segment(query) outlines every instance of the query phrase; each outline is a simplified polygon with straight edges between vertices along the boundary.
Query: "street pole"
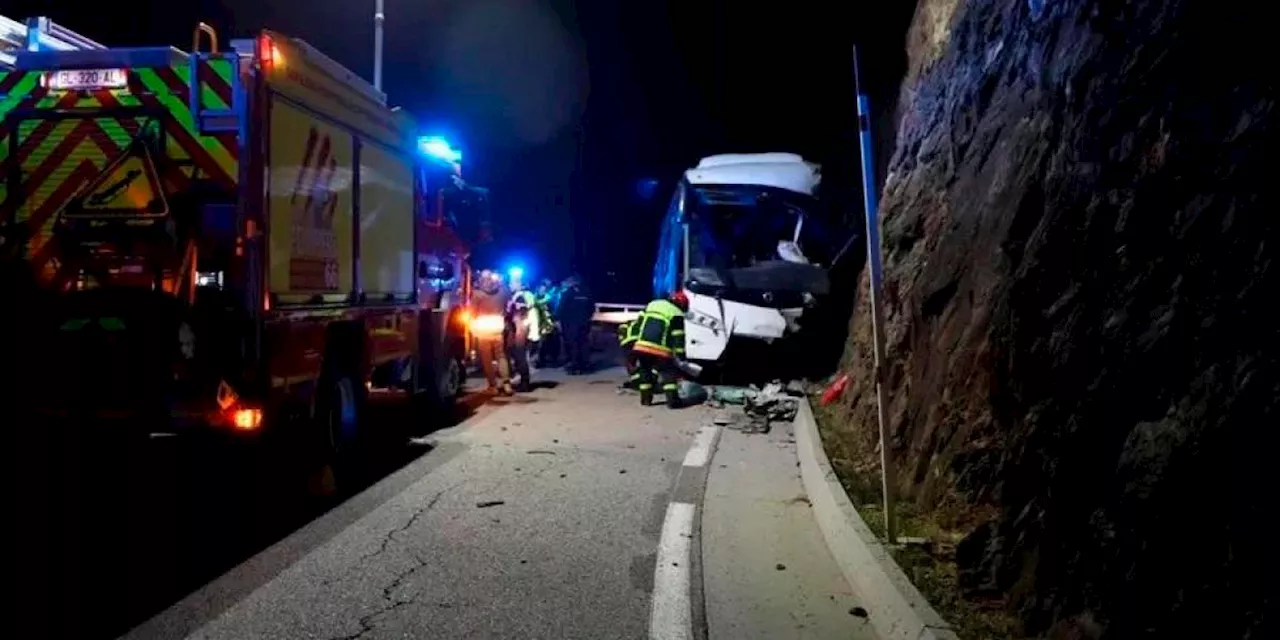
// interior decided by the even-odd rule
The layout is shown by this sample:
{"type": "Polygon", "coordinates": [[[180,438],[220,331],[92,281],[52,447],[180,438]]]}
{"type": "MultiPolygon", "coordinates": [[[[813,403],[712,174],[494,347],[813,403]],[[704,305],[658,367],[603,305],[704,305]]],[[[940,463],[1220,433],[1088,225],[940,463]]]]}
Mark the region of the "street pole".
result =
{"type": "Polygon", "coordinates": [[[374,19],[375,23],[374,40],[374,76],[373,83],[375,88],[381,92],[382,88],[383,46],[383,35],[385,17],[384,8],[384,0],[375,0],[375,12],[374,19]]]}
{"type": "Polygon", "coordinates": [[[857,47],[853,46],[853,61],[862,167],[864,204],[866,221],[867,257],[870,276],[870,300],[872,323],[877,413],[881,454],[882,486],[885,520],[885,543],[892,545],[897,543],[897,524],[893,483],[893,463],[888,425],[886,420],[884,384],[886,379],[885,372],[884,322],[881,304],[883,272],[878,214],[876,168],[873,157],[872,130],[868,97],[861,81],[857,47]]]}

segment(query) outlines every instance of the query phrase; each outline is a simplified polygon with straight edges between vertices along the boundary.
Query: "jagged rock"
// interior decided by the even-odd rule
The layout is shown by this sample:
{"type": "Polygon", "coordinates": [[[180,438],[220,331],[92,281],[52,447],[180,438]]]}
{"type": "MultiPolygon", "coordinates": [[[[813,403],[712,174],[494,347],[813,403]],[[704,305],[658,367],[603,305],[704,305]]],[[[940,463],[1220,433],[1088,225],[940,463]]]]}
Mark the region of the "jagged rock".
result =
{"type": "MultiPolygon", "coordinates": [[[[921,0],[908,39],[910,62],[900,97],[898,138],[882,197],[888,409],[900,493],[926,507],[952,498],[995,507],[996,518],[975,529],[957,550],[963,589],[1004,594],[1029,634],[1062,637],[1244,637],[1263,634],[1271,581],[1265,573],[1273,446],[1280,392],[1274,298],[1280,289],[1272,248],[1277,246],[1276,179],[1266,157],[1275,134],[1276,78],[1257,64],[1274,56],[1269,24],[1258,5],[1164,1],[921,0]]],[[[859,305],[851,329],[849,450],[873,452],[877,438],[868,310],[859,305]]]]}

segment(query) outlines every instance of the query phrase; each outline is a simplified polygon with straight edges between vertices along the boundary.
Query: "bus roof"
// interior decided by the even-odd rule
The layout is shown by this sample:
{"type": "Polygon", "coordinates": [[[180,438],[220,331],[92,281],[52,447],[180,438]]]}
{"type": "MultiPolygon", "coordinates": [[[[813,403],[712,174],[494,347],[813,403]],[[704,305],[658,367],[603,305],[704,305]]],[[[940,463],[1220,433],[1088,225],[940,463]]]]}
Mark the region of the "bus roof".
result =
{"type": "Polygon", "coordinates": [[[703,158],[696,167],[685,172],[685,179],[692,185],[749,185],[780,188],[810,196],[814,196],[821,179],[819,165],[805,161],[801,156],[792,153],[775,152],[755,154],[724,154],[703,158]]]}

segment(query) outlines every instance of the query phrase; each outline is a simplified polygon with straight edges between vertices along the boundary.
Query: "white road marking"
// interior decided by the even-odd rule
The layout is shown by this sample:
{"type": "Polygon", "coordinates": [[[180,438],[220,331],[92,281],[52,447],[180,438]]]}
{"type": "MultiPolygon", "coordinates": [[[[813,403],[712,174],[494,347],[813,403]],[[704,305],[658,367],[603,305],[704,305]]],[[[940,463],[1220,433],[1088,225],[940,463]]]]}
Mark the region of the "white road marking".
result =
{"type": "Polygon", "coordinates": [[[665,517],[660,538],[655,569],[649,636],[651,640],[689,640],[693,637],[692,628],[692,617],[690,553],[696,507],[691,503],[674,502],[669,504],[665,517]]]}
{"type": "Polygon", "coordinates": [[[712,447],[719,427],[712,425],[706,425],[701,428],[695,437],[694,443],[687,453],[683,465],[687,467],[701,467],[709,463],[712,453],[712,447]]]}

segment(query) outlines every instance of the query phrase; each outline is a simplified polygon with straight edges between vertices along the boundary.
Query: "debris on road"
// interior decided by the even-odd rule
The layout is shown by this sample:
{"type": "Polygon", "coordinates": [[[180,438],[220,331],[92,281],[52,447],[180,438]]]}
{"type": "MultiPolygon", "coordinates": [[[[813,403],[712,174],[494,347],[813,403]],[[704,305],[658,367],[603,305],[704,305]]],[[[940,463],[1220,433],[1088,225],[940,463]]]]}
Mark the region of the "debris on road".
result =
{"type": "Polygon", "coordinates": [[[492,500],[490,501],[486,501],[478,502],[476,505],[477,508],[487,508],[506,504],[504,500],[492,500]]]}
{"type": "Polygon", "coordinates": [[[789,422],[794,420],[799,408],[799,397],[803,397],[803,390],[794,383],[786,387],[779,381],[775,381],[761,389],[754,386],[744,387],[716,386],[711,393],[711,402],[722,409],[713,419],[714,423],[747,433],[768,433],[772,422],[778,421],[789,422]],[[747,419],[744,424],[737,413],[729,409],[730,405],[742,406],[742,414],[747,419]]]}
{"type": "Polygon", "coordinates": [[[779,571],[782,571],[786,569],[785,565],[781,563],[779,563],[775,565],[775,569],[779,571]]]}
{"type": "Polygon", "coordinates": [[[708,402],[709,394],[706,388],[702,385],[692,381],[686,380],[681,380],[679,384],[677,393],[680,399],[681,406],[686,407],[698,405],[708,402]]]}
{"type": "Polygon", "coordinates": [[[776,381],[765,386],[763,390],[749,396],[744,407],[749,416],[762,416],[769,421],[793,421],[798,411],[799,403],[795,397],[785,392],[784,388],[781,383],[776,381]]]}
{"type": "Polygon", "coordinates": [[[710,400],[723,405],[743,405],[746,401],[747,395],[755,392],[754,388],[718,385],[712,388],[710,400]]]}
{"type": "Polygon", "coordinates": [[[532,455],[538,454],[543,455],[556,455],[556,452],[548,450],[531,450],[526,453],[532,455]]]}
{"type": "MultiPolygon", "coordinates": [[[[741,405],[756,427],[766,432],[770,421],[793,421],[799,409],[799,397],[803,397],[803,389],[793,382],[784,387],[782,381],[774,381],[761,389],[754,386],[741,387],[718,386],[713,388],[710,399],[723,407],[727,405],[741,405]]],[[[726,412],[716,418],[716,424],[731,424],[733,418],[726,412]]]]}
{"type": "Polygon", "coordinates": [[[850,615],[862,618],[868,617],[868,613],[866,609],[859,606],[855,606],[849,610],[850,615]]]}

